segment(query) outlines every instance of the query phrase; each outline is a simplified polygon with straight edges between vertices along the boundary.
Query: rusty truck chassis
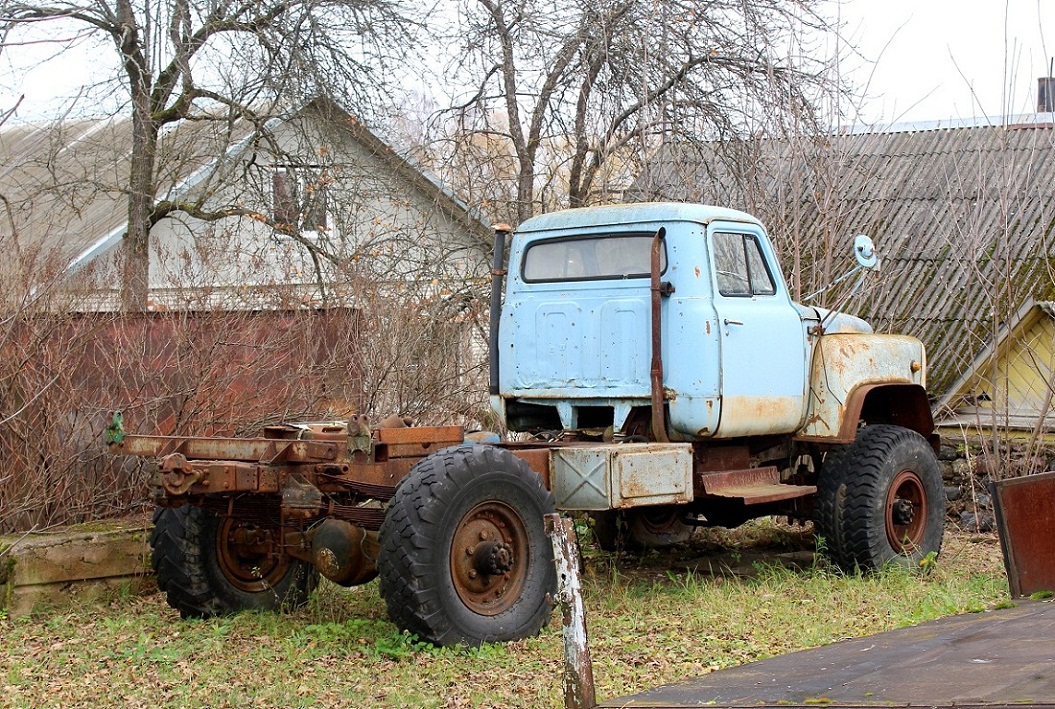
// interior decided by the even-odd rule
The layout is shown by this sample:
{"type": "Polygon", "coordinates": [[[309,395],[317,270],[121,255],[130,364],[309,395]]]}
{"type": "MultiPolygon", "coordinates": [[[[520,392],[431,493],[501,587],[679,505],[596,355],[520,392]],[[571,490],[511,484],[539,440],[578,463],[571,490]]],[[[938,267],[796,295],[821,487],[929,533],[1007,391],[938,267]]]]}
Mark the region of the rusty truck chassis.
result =
{"type": "MultiPolygon", "coordinates": [[[[110,453],[155,459],[154,498],[158,506],[174,508],[190,503],[237,522],[227,530],[227,543],[250,558],[278,559],[283,554],[312,563],[311,542],[313,524],[329,517],[372,532],[379,531],[385,516],[385,505],[414,464],[441,449],[461,444],[466,440],[461,426],[430,426],[368,429],[364,422],[267,425],[258,438],[156,436],[125,433],[119,416],[107,435],[110,453]]],[[[801,478],[775,488],[778,476],[777,466],[755,467],[760,456],[741,442],[737,445],[696,444],[694,490],[696,501],[750,505],[780,505],[779,512],[804,519],[809,517],[809,497],[817,488],[801,478]]],[[[593,440],[562,438],[552,441],[507,442],[496,444],[526,462],[550,488],[550,449],[593,444],[593,440]]],[[[766,456],[790,456],[791,448],[779,447],[758,452],[766,456]]]]}

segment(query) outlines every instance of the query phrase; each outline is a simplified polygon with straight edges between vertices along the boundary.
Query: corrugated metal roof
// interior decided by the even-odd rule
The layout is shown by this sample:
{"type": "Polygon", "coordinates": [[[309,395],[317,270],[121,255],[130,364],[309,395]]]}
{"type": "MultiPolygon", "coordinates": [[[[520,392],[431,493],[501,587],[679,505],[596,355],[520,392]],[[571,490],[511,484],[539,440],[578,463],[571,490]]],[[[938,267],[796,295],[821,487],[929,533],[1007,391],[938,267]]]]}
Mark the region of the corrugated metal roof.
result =
{"type": "Polygon", "coordinates": [[[869,318],[878,331],[898,331],[917,336],[927,344],[932,394],[948,388],[1027,298],[1055,299],[1055,127],[1046,123],[837,135],[798,144],[772,140],[757,146],[665,146],[627,195],[630,200],[652,199],[712,202],[757,214],[768,226],[788,272],[797,252],[801,261],[800,288],[804,294],[820,288],[850,266],[850,244],[855,233],[870,233],[884,259],[881,277],[847,308],[869,318]]]}
{"type": "MultiPolygon", "coordinates": [[[[123,230],[127,214],[126,190],[132,139],[130,120],[94,119],[5,126],[0,131],[0,192],[11,207],[11,220],[0,222],[0,237],[10,238],[13,225],[19,244],[68,262],[114,230],[123,230]]],[[[157,193],[162,199],[174,193],[190,175],[223,155],[232,140],[236,141],[249,133],[248,125],[232,126],[225,122],[191,122],[177,130],[163,133],[159,142],[157,160],[158,170],[157,193]]]]}

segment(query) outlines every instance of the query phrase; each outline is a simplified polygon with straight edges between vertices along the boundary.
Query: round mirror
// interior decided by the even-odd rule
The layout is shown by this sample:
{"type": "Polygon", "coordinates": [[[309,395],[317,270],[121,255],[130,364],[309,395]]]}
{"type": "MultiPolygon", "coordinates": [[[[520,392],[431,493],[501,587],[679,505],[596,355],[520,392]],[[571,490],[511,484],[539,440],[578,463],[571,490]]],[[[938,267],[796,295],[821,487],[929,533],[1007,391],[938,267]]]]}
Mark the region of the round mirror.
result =
{"type": "Polygon", "coordinates": [[[854,245],[854,255],[857,261],[863,268],[874,269],[878,267],[878,255],[875,251],[872,240],[867,235],[862,234],[855,236],[854,245]]]}

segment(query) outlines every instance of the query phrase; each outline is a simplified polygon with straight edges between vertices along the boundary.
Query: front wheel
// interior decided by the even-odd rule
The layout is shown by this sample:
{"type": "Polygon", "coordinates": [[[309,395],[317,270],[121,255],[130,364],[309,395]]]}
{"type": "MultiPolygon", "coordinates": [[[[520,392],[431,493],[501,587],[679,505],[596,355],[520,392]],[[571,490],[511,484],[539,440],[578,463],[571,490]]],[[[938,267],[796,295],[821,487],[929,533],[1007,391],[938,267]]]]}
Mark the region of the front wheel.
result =
{"type": "Polygon", "coordinates": [[[510,452],[488,446],[462,446],[442,451],[418,462],[399,486],[388,507],[380,532],[381,548],[378,563],[381,593],[393,622],[419,639],[439,645],[466,644],[513,640],[536,634],[547,623],[551,610],[550,597],[557,585],[551,545],[544,531],[543,516],[555,511],[554,500],[538,475],[510,452]]]}
{"type": "Polygon", "coordinates": [[[869,425],[860,430],[854,443],[834,449],[827,456],[820,471],[815,508],[815,527],[832,559],[843,569],[879,569],[890,562],[916,568],[924,558],[940,551],[943,535],[945,500],[940,468],[933,450],[924,438],[914,431],[893,425],[869,425]]]}
{"type": "Polygon", "coordinates": [[[157,508],[153,518],[154,526],[150,539],[153,566],[159,588],[166,593],[168,604],[179,611],[182,617],[206,618],[246,610],[279,610],[295,608],[306,603],[317,583],[319,573],[309,564],[292,558],[276,549],[277,529],[261,528],[230,517],[221,517],[200,507],[185,505],[178,508],[157,508]]]}

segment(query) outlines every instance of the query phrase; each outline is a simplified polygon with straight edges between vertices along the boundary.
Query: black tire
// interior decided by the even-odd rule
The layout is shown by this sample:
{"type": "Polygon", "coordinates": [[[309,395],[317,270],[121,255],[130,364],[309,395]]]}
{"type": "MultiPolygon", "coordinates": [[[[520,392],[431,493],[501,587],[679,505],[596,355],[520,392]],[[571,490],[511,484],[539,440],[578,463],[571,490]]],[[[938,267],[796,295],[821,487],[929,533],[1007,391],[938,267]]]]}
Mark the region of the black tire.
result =
{"type": "Polygon", "coordinates": [[[940,468],[933,450],[926,440],[914,431],[893,425],[870,425],[860,429],[854,443],[829,451],[819,474],[815,510],[815,528],[832,560],[845,570],[874,570],[893,563],[915,568],[923,558],[940,552],[944,529],[945,499],[940,468]]]}
{"type": "Polygon", "coordinates": [[[610,510],[590,513],[594,520],[593,535],[598,547],[605,551],[663,549],[687,542],[695,529],[681,520],[685,512],[685,507],[672,505],[633,508],[626,510],[610,510]]]}
{"type": "Polygon", "coordinates": [[[286,610],[301,606],[307,602],[318,581],[318,574],[313,565],[283,555],[277,559],[246,551],[230,542],[231,534],[239,525],[236,521],[218,516],[200,507],[185,505],[178,508],[157,508],[153,517],[154,527],[151,534],[152,564],[159,588],[166,594],[168,604],[179,611],[183,618],[206,618],[249,610],[286,610]]]}
{"type": "Polygon", "coordinates": [[[485,642],[509,641],[535,635],[548,621],[557,580],[550,541],[544,532],[543,515],[555,512],[554,498],[527,464],[503,449],[482,445],[448,448],[418,462],[399,486],[390,503],[380,532],[381,548],[378,561],[380,591],[392,620],[402,629],[436,645],[478,645],[485,642]]]}

